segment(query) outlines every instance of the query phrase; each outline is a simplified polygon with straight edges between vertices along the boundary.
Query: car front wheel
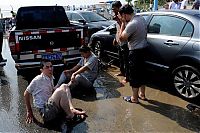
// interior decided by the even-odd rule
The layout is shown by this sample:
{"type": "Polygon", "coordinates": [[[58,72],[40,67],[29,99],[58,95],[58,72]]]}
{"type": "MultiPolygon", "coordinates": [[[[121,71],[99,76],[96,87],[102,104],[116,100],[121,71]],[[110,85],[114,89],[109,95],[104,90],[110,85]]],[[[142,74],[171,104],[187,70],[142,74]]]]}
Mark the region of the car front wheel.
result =
{"type": "Polygon", "coordinates": [[[101,42],[100,41],[96,41],[94,45],[94,47],[93,51],[96,56],[100,59],[101,57],[101,42]]]}
{"type": "Polygon", "coordinates": [[[185,98],[189,99],[196,98],[200,96],[200,75],[199,71],[195,68],[191,66],[185,65],[178,67],[173,71],[173,83],[178,93],[185,98]]]}

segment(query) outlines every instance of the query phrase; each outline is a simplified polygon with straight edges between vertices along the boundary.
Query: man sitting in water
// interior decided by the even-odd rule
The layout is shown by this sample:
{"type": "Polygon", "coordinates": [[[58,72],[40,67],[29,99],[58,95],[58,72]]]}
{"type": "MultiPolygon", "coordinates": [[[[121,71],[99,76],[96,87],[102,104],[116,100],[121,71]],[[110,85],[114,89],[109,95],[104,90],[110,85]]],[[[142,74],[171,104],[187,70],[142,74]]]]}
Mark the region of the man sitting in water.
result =
{"type": "Polygon", "coordinates": [[[80,47],[79,51],[82,57],[78,64],[71,69],[69,70],[64,70],[61,75],[57,84],[55,87],[59,87],[63,82],[69,82],[68,84],[69,88],[73,90],[73,88],[79,87],[80,88],[91,88],[93,85],[94,81],[97,77],[98,73],[98,61],[97,57],[93,54],[88,46],[81,46],[81,49],[80,47]]]}
{"type": "Polygon", "coordinates": [[[85,111],[80,111],[74,108],[72,104],[71,98],[71,94],[66,84],[62,84],[61,86],[56,89],[54,89],[53,80],[53,68],[52,63],[48,60],[44,60],[42,61],[41,62],[41,67],[40,65],[41,74],[36,76],[31,82],[28,86],[24,93],[26,108],[27,111],[26,120],[27,123],[32,123],[34,119],[34,117],[30,101],[32,95],[34,105],[38,110],[42,117],[45,123],[53,120],[57,118],[60,114],[65,114],[66,120],[73,122],[81,122],[85,117],[85,111]]]}

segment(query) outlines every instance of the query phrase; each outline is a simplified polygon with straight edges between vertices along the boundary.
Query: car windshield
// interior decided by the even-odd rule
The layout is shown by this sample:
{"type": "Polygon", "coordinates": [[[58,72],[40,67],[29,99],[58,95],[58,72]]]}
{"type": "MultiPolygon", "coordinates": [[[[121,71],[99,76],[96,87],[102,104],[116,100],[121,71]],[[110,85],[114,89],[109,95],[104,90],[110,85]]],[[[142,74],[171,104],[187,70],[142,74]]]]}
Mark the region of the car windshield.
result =
{"type": "Polygon", "coordinates": [[[86,21],[87,22],[94,22],[103,21],[107,21],[107,19],[101,16],[96,13],[92,12],[81,12],[81,14],[86,21]]]}

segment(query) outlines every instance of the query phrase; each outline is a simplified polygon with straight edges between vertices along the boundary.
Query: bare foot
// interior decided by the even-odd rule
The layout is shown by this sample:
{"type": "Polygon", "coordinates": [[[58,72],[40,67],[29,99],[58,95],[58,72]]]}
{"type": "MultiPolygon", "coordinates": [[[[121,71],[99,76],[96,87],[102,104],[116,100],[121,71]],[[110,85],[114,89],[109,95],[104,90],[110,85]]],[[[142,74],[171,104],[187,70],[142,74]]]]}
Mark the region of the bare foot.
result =
{"type": "Polygon", "coordinates": [[[127,83],[128,82],[126,78],[125,78],[120,82],[125,83],[127,83]]]}
{"type": "Polygon", "coordinates": [[[86,111],[80,111],[74,108],[70,110],[72,111],[72,113],[76,114],[81,115],[86,113],[86,111]]]}

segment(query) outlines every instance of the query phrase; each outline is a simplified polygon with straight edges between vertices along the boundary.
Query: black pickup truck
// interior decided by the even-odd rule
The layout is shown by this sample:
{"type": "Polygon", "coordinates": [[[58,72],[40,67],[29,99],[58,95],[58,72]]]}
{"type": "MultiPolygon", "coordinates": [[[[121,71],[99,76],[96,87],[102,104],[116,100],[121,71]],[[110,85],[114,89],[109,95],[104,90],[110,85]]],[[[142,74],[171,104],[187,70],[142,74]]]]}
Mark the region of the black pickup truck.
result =
{"type": "Polygon", "coordinates": [[[87,32],[87,27],[83,27],[78,25],[70,24],[65,12],[64,8],[61,6],[31,6],[29,7],[22,7],[18,9],[16,17],[16,26],[10,33],[9,40],[9,44],[12,56],[15,62],[15,65],[18,70],[38,67],[41,59],[48,59],[52,60],[55,65],[59,66],[75,62],[80,58],[79,50],[78,50],[81,45],[86,45],[88,41],[87,32]]]}

